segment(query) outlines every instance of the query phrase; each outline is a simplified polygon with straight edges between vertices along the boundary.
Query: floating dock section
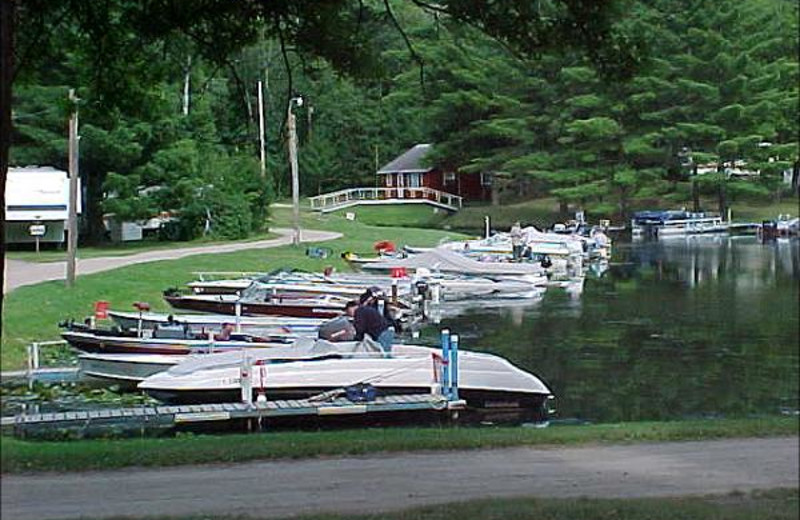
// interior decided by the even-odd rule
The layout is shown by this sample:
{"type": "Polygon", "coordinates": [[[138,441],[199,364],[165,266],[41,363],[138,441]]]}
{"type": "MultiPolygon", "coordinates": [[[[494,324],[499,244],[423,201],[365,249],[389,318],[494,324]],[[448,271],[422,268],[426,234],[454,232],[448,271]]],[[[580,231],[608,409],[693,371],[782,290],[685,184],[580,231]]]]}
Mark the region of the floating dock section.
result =
{"type": "Polygon", "coordinates": [[[448,399],[445,395],[422,394],[377,397],[372,401],[354,402],[342,397],[326,401],[298,400],[280,400],[249,403],[228,403],[173,406],[145,406],[99,410],[19,415],[2,419],[3,429],[12,429],[15,435],[24,437],[42,430],[82,429],[125,426],[146,429],[164,429],[192,423],[209,423],[225,421],[253,419],[268,426],[271,419],[294,417],[299,418],[352,415],[367,415],[390,412],[454,412],[464,409],[466,405],[464,401],[448,399]]]}
{"type": "Polygon", "coordinates": [[[240,402],[169,406],[164,405],[47,413],[24,414],[0,419],[0,426],[5,430],[12,430],[15,435],[23,437],[70,430],[87,432],[93,429],[106,430],[163,430],[190,424],[209,424],[239,421],[249,426],[255,423],[261,428],[268,427],[275,420],[353,416],[395,415],[399,412],[431,414],[439,413],[448,418],[457,418],[459,411],[467,409],[466,401],[458,398],[458,355],[459,337],[446,329],[441,332],[442,355],[434,357],[434,378],[430,393],[423,393],[377,396],[373,395],[368,398],[350,397],[346,388],[301,400],[253,400],[249,385],[243,385],[245,398],[240,402]]]}

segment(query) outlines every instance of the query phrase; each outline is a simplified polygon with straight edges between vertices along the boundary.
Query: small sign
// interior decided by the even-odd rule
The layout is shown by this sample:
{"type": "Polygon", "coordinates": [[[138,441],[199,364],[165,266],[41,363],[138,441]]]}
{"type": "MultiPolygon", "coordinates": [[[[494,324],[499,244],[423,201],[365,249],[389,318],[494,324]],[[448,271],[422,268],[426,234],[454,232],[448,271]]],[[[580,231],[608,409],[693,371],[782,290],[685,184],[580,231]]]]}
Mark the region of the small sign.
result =
{"type": "Polygon", "coordinates": [[[345,217],[347,220],[354,221],[356,217],[356,214],[353,212],[346,212],[345,215],[345,217]]]}
{"type": "Polygon", "coordinates": [[[37,224],[38,225],[33,225],[29,226],[29,234],[32,236],[36,237],[40,237],[45,235],[47,230],[45,225],[41,225],[37,224]]]}

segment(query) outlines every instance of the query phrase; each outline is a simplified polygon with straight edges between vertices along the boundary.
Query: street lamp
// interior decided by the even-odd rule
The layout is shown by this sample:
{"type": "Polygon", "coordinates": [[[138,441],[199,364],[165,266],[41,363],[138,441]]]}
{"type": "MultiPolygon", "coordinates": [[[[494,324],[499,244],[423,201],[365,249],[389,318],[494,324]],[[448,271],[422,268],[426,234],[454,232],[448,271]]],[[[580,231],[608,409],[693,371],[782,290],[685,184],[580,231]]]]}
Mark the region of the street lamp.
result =
{"type": "Polygon", "coordinates": [[[287,120],[289,143],[289,153],[292,183],[293,216],[294,230],[292,241],[292,245],[299,245],[301,238],[300,231],[299,208],[299,177],[298,170],[297,147],[296,119],[292,110],[293,104],[301,108],[303,104],[303,99],[300,95],[290,99],[287,110],[287,120]]]}

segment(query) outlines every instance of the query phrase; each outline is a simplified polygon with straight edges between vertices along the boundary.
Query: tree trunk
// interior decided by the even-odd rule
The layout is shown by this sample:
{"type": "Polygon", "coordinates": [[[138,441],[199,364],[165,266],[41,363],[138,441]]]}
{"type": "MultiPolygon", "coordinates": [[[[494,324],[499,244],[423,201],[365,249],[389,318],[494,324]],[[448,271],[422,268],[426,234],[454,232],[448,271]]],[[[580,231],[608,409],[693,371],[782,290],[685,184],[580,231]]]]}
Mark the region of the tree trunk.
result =
{"type": "Polygon", "coordinates": [[[627,193],[625,189],[621,189],[620,193],[618,206],[619,208],[620,216],[622,220],[626,220],[628,211],[628,200],[627,193]]]}
{"type": "Polygon", "coordinates": [[[499,183],[495,182],[491,189],[491,206],[500,206],[500,188],[499,183]]]}
{"type": "Polygon", "coordinates": [[[86,235],[86,243],[95,245],[103,243],[106,237],[106,231],[103,216],[102,200],[103,196],[103,185],[105,176],[94,172],[88,172],[82,177],[86,187],[84,192],[86,195],[86,200],[82,203],[85,210],[84,219],[83,218],[86,234],[79,233],[78,236],[86,235]]]}
{"type": "Polygon", "coordinates": [[[697,185],[693,177],[691,181],[691,186],[693,206],[693,212],[699,212],[700,210],[699,190],[697,189],[697,185]]]}
{"type": "MultiPolygon", "coordinates": [[[[3,295],[2,289],[5,283],[5,199],[6,181],[9,162],[9,152],[12,126],[11,111],[11,98],[13,75],[13,40],[15,0],[1,0],[0,5],[0,211],[2,215],[0,219],[0,325],[2,325],[3,295]]],[[[0,338],[2,338],[2,326],[0,326],[0,338]]]]}
{"type": "Polygon", "coordinates": [[[725,184],[725,180],[723,176],[718,184],[718,205],[719,213],[720,217],[725,218],[727,211],[726,189],[725,184]]]}
{"type": "Polygon", "coordinates": [[[563,199],[559,199],[559,216],[563,218],[567,216],[569,210],[567,201],[563,199]]]}
{"type": "Polygon", "coordinates": [[[800,191],[798,188],[800,185],[800,161],[795,161],[793,165],[792,173],[791,186],[792,193],[796,195],[800,191]]]}

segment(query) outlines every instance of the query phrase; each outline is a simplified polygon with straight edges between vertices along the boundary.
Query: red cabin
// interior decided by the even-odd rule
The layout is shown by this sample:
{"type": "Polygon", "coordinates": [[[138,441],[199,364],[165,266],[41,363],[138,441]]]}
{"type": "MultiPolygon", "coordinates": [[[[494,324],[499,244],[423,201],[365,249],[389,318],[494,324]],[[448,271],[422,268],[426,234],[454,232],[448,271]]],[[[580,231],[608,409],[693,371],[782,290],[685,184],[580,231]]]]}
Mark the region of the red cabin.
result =
{"type": "Polygon", "coordinates": [[[432,144],[417,144],[387,164],[377,171],[380,186],[397,190],[396,197],[403,198],[404,188],[420,188],[425,187],[460,196],[467,200],[490,200],[491,196],[492,180],[491,173],[463,173],[455,171],[445,171],[424,164],[424,157],[432,148],[432,144]]]}

